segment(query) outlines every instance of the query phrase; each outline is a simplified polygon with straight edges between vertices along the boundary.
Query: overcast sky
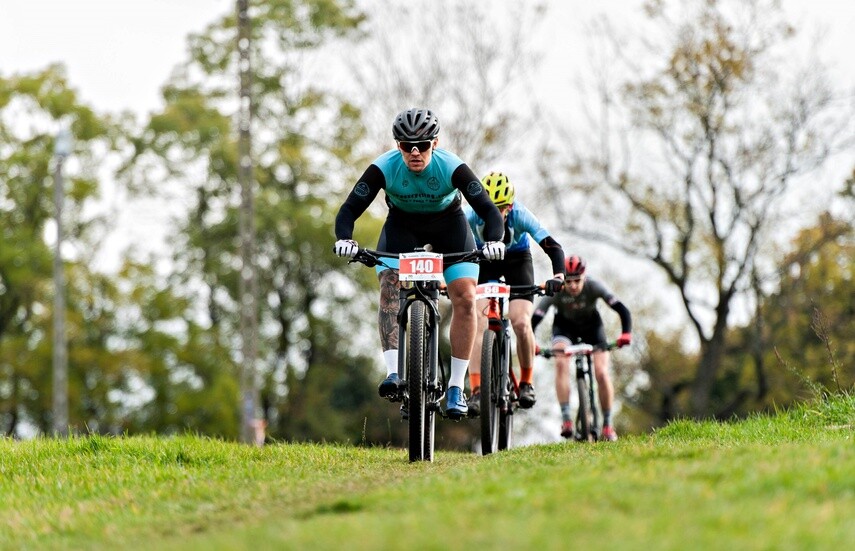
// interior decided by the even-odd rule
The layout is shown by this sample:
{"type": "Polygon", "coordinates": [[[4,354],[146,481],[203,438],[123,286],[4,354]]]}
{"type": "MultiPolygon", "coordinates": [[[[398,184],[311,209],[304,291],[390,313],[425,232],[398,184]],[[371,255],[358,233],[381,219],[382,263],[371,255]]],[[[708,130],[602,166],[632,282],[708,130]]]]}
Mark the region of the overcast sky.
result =
{"type": "MultiPolygon", "coordinates": [[[[141,117],[161,106],[159,89],[167,80],[173,68],[187,57],[186,40],[189,33],[200,32],[216,18],[235,9],[236,0],[0,0],[0,75],[41,70],[51,63],[65,63],[70,82],[85,102],[100,112],[134,111],[141,117]]],[[[538,38],[543,43],[546,56],[541,72],[542,81],[535,86],[550,109],[562,116],[573,112],[575,102],[568,95],[572,79],[577,73],[587,70],[584,27],[596,14],[604,14],[624,26],[637,20],[643,0],[549,0],[551,11],[538,38]],[[558,36],[562,47],[553,47],[558,36]]],[[[831,73],[840,88],[855,88],[855,63],[852,59],[855,43],[855,0],[785,0],[784,4],[805,38],[820,31],[824,38],[823,58],[831,64],[831,73]]],[[[162,208],[135,209],[135,225],[162,219],[162,208]]],[[[850,165],[830,168],[829,178],[840,182],[839,174],[852,169],[850,165]]],[[[141,230],[147,244],[155,242],[147,230],[141,230]]],[[[400,0],[390,0],[391,6],[400,0]]]]}
{"type": "MultiPolygon", "coordinates": [[[[0,0],[0,75],[41,70],[51,63],[65,63],[69,80],[85,102],[100,112],[134,111],[141,117],[161,106],[159,89],[167,80],[173,68],[187,57],[186,40],[189,33],[199,32],[220,16],[235,9],[236,0],[0,0]]],[[[568,95],[572,79],[577,73],[587,70],[584,27],[596,14],[605,14],[619,24],[630,25],[637,20],[643,0],[549,0],[551,11],[538,38],[546,55],[539,82],[534,87],[555,114],[571,116],[576,103],[568,95]],[[554,47],[558,36],[562,47],[554,47]]],[[[805,37],[820,31],[825,40],[821,55],[829,64],[837,85],[843,88],[855,88],[855,63],[852,59],[855,43],[855,0],[785,0],[784,4],[805,37]]],[[[145,225],[162,226],[163,208],[142,206],[134,211],[134,227],[140,231],[145,244],[157,243],[145,225]]],[[[826,169],[828,180],[841,182],[840,175],[852,168],[841,165],[826,169]]],[[[390,0],[393,6],[400,0],[390,0]]]]}
{"type": "Polygon", "coordinates": [[[100,111],[117,111],[129,109],[145,114],[159,105],[159,89],[166,81],[173,67],[186,57],[186,38],[189,33],[201,31],[218,16],[233,8],[233,0],[0,0],[0,74],[7,76],[12,72],[35,71],[60,61],[66,65],[70,81],[85,101],[100,111]]]}
{"type": "MultiPolygon", "coordinates": [[[[0,75],[42,69],[50,63],[61,62],[67,66],[69,79],[85,100],[102,112],[130,109],[142,114],[160,106],[159,88],[167,79],[173,67],[186,57],[186,35],[200,31],[218,16],[234,9],[234,0],[0,0],[0,75]]],[[[798,22],[808,28],[824,24],[828,57],[840,65],[841,77],[851,87],[855,73],[855,65],[851,52],[855,51],[855,0],[786,0],[785,4],[798,22]]],[[[635,17],[643,0],[551,0],[552,12],[544,36],[568,35],[568,31],[577,31],[585,20],[598,13],[606,13],[612,17],[635,17]]],[[[546,75],[561,78],[567,74],[568,58],[573,59],[576,52],[547,50],[549,54],[546,75]]]]}

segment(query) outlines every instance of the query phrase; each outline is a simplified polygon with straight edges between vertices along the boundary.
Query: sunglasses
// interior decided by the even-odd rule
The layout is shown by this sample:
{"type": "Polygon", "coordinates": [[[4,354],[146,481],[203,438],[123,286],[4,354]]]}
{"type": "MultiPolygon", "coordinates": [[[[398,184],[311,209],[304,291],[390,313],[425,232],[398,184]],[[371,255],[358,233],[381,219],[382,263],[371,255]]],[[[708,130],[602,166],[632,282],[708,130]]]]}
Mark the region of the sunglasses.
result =
{"type": "Polygon", "coordinates": [[[423,153],[431,149],[432,141],[429,140],[425,141],[416,141],[418,142],[400,141],[398,143],[400,149],[405,152],[411,152],[413,148],[419,149],[417,150],[423,153]]]}

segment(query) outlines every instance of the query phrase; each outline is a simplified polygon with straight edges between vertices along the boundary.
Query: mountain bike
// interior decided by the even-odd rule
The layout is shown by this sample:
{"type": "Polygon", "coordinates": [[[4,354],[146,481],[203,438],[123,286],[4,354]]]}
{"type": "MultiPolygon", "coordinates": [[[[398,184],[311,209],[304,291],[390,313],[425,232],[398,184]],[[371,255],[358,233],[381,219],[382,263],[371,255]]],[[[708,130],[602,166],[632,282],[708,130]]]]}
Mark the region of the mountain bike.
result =
{"type": "Polygon", "coordinates": [[[601,416],[592,359],[592,354],[598,350],[609,351],[617,348],[616,343],[610,343],[604,346],[597,347],[584,343],[576,343],[568,346],[563,349],[546,349],[538,350],[536,354],[546,358],[551,358],[560,354],[575,358],[575,375],[578,399],[578,406],[575,424],[574,440],[579,441],[595,442],[599,440],[601,435],[601,416]]]}
{"type": "Polygon", "coordinates": [[[482,454],[486,455],[510,448],[512,443],[513,415],[518,406],[519,392],[519,384],[512,365],[510,322],[505,315],[505,304],[512,298],[545,294],[544,285],[511,286],[503,282],[490,282],[477,285],[476,298],[480,299],[485,298],[489,300],[487,308],[488,326],[484,333],[481,352],[480,417],[482,454]]]}
{"type": "Polygon", "coordinates": [[[381,266],[398,271],[400,285],[399,296],[399,308],[397,317],[399,336],[399,376],[404,383],[400,388],[399,393],[390,400],[402,402],[401,413],[408,422],[408,445],[410,461],[433,461],[435,437],[435,414],[446,417],[439,404],[444,397],[449,375],[439,356],[440,313],[438,307],[439,296],[447,293],[442,279],[443,269],[455,263],[479,261],[482,253],[476,250],[466,252],[441,254],[428,251],[424,247],[409,253],[389,253],[361,248],[350,262],[359,262],[369,267],[381,266]],[[390,258],[400,259],[397,268],[384,261],[390,258]]]}

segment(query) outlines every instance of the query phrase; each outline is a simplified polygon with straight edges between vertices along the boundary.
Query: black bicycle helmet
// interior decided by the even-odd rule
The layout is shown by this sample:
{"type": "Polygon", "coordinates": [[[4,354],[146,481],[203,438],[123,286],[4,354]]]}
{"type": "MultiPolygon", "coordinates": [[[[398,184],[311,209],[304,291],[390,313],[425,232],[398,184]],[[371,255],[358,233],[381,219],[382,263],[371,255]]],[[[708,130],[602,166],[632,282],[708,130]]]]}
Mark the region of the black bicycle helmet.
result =
{"type": "Polygon", "coordinates": [[[440,127],[438,119],[431,110],[420,108],[411,108],[398,114],[393,124],[393,136],[395,140],[402,141],[419,141],[430,140],[438,136],[440,127]]]}
{"type": "Polygon", "coordinates": [[[576,255],[572,255],[565,259],[565,270],[566,276],[576,278],[581,277],[585,273],[586,263],[582,258],[576,255]]]}

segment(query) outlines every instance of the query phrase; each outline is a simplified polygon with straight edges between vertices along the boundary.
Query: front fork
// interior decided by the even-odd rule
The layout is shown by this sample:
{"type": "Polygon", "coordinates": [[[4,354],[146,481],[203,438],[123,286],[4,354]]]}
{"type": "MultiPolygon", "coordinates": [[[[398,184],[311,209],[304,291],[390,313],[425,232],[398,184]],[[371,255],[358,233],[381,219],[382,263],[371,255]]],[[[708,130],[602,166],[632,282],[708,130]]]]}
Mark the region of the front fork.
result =
{"type": "MultiPolygon", "coordinates": [[[[409,310],[411,305],[418,300],[417,295],[426,298],[425,304],[428,317],[428,341],[426,349],[427,356],[425,363],[426,371],[424,379],[428,398],[425,406],[434,411],[440,411],[439,403],[444,395],[444,391],[446,378],[444,370],[438,369],[439,363],[439,331],[441,316],[438,309],[439,287],[434,281],[418,284],[406,283],[401,285],[399,292],[399,306],[397,318],[399,330],[398,357],[398,376],[405,382],[407,378],[408,338],[409,310]]],[[[400,399],[403,403],[402,408],[402,414],[408,411],[408,401],[409,397],[407,388],[404,384],[400,399]]]]}
{"type": "Polygon", "coordinates": [[[596,383],[596,379],[593,366],[593,361],[591,356],[586,355],[577,357],[576,362],[576,378],[584,378],[587,382],[589,401],[592,416],[591,425],[591,429],[599,438],[599,409],[596,405],[595,401],[597,392],[596,383]]]}
{"type": "Polygon", "coordinates": [[[508,412],[513,399],[511,392],[518,396],[518,384],[514,373],[511,367],[512,362],[510,354],[510,322],[501,316],[502,305],[499,299],[490,299],[488,306],[487,316],[488,318],[488,330],[495,332],[499,345],[499,349],[503,359],[507,362],[507,369],[503,369],[499,381],[497,397],[499,407],[502,412],[508,412]]]}

